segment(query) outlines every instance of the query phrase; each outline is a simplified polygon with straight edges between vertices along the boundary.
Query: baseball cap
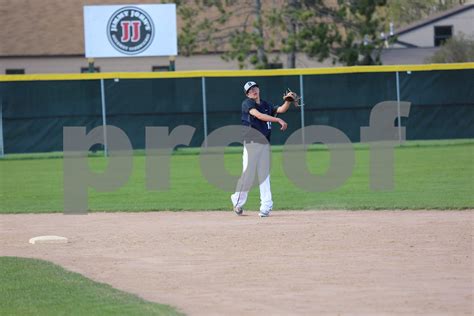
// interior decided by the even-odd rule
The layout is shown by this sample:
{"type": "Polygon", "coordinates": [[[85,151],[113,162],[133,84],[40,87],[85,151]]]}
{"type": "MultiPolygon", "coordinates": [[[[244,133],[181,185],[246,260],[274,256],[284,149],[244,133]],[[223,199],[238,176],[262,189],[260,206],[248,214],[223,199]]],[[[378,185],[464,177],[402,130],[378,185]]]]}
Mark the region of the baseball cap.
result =
{"type": "Polygon", "coordinates": [[[244,91],[246,95],[247,93],[252,87],[257,86],[258,88],[258,84],[256,82],[252,81],[248,81],[244,86],[244,91]]]}

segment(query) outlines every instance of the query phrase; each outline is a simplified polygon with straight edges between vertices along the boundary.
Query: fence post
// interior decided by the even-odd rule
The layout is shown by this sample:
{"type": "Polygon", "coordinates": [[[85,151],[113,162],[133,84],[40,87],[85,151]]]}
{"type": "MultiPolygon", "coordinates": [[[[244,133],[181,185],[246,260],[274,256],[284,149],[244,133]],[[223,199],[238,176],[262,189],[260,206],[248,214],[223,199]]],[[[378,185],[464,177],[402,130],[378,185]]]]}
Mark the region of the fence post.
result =
{"type": "Polygon", "coordinates": [[[0,157],[4,157],[4,146],[3,129],[3,103],[1,97],[0,100],[0,157]]]}
{"type": "Polygon", "coordinates": [[[302,142],[303,146],[307,146],[305,144],[305,126],[304,99],[304,92],[303,79],[303,75],[300,74],[299,77],[300,92],[301,102],[300,100],[301,108],[301,120],[302,138],[302,142]]]}
{"type": "Polygon", "coordinates": [[[207,133],[208,135],[207,126],[207,105],[206,88],[206,84],[205,77],[202,77],[202,98],[203,114],[204,134],[204,147],[207,148],[207,133]]]}
{"type": "Polygon", "coordinates": [[[107,143],[106,118],[106,109],[105,94],[104,83],[104,79],[100,79],[101,91],[101,95],[102,113],[102,117],[104,144],[104,156],[107,157],[107,150],[108,152],[107,143]]]}
{"type": "Polygon", "coordinates": [[[397,99],[397,115],[398,129],[399,143],[401,146],[402,141],[401,132],[401,125],[400,106],[400,86],[399,73],[397,70],[396,75],[396,81],[397,99]]]}

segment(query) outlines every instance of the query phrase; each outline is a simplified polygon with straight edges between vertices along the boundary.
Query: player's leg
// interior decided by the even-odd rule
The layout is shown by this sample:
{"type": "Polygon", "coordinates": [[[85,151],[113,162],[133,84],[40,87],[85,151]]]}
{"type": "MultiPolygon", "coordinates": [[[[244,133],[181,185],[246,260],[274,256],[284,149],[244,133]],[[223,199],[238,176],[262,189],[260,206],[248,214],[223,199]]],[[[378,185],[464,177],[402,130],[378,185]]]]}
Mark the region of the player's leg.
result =
{"type": "Polygon", "coordinates": [[[243,169],[242,174],[237,184],[235,193],[231,195],[231,199],[235,212],[239,215],[241,215],[248,196],[248,191],[249,191],[254,179],[256,166],[255,151],[254,144],[244,144],[243,157],[242,156],[243,165],[243,169]]]}
{"type": "Polygon", "coordinates": [[[272,195],[271,191],[270,178],[271,160],[271,156],[270,145],[266,144],[261,146],[257,169],[258,171],[259,186],[260,192],[260,199],[261,203],[259,216],[264,217],[269,216],[271,211],[273,207],[272,195]]]}

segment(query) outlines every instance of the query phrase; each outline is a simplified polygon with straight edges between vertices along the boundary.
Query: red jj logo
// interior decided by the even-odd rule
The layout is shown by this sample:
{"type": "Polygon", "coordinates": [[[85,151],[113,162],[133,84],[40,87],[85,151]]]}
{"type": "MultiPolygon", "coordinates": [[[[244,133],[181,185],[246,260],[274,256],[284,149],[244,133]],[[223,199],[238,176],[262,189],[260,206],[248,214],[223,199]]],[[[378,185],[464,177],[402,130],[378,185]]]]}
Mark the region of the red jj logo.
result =
{"type": "Polygon", "coordinates": [[[144,51],[149,47],[153,40],[154,34],[154,27],[153,22],[149,15],[143,10],[136,7],[124,7],[114,13],[109,20],[107,26],[108,39],[112,46],[121,53],[132,55],[138,54],[144,51]]]}
{"type": "Polygon", "coordinates": [[[124,43],[131,41],[132,42],[138,42],[140,38],[140,31],[141,21],[122,21],[121,24],[122,29],[122,33],[121,42],[124,43]],[[131,32],[132,36],[129,36],[131,32]]]}

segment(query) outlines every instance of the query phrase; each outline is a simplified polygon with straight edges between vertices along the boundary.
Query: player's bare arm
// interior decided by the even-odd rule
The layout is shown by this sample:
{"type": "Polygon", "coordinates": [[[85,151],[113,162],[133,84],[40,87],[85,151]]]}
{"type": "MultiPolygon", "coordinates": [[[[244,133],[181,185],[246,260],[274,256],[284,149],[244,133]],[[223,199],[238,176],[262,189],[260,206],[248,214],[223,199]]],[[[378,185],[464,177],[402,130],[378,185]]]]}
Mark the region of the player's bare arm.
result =
{"type": "Polygon", "coordinates": [[[289,110],[290,104],[293,102],[287,101],[285,100],[283,104],[277,108],[276,113],[281,114],[287,112],[288,108],[289,110]]]}
{"type": "Polygon", "coordinates": [[[281,125],[281,128],[279,128],[283,131],[286,130],[287,126],[287,123],[283,120],[279,118],[262,113],[257,110],[257,109],[254,108],[249,111],[250,114],[260,120],[268,122],[272,122],[277,123],[281,125]]]}

